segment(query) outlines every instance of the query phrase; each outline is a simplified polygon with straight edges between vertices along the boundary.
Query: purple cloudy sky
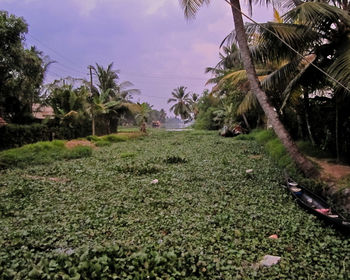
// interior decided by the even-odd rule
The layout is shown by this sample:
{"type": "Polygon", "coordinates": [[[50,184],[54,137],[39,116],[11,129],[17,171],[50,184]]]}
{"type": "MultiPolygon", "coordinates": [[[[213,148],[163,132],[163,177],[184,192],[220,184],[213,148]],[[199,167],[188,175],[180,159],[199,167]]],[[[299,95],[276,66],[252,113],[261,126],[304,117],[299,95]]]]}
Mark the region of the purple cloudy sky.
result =
{"type": "MultiPolygon", "coordinates": [[[[205,87],[205,83],[209,76],[204,73],[204,69],[209,66],[214,66],[218,61],[219,45],[224,37],[231,31],[233,24],[229,6],[222,0],[215,0],[207,7],[203,7],[195,20],[186,21],[180,8],[178,0],[0,0],[0,8],[16,15],[24,17],[29,26],[29,33],[26,37],[28,46],[35,45],[58,63],[51,65],[47,77],[47,81],[67,76],[88,78],[87,65],[98,63],[107,66],[110,62],[114,62],[114,68],[121,71],[120,77],[122,81],[127,80],[133,82],[136,88],[141,89],[141,94],[134,96],[134,101],[148,102],[158,109],[163,108],[168,110],[169,106],[167,101],[173,89],[181,85],[187,86],[189,91],[201,93],[205,87]]],[[[272,18],[272,8],[255,7],[253,11],[253,18],[262,23],[272,18]]]]}

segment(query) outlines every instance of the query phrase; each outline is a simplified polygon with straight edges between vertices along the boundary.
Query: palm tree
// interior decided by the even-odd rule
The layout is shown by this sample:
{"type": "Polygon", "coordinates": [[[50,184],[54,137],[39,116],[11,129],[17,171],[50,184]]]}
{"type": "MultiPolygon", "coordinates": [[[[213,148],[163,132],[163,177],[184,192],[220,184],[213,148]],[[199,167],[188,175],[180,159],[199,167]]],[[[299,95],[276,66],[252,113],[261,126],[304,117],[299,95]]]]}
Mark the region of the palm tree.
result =
{"type": "MultiPolygon", "coordinates": [[[[310,161],[301,153],[296,145],[293,141],[290,135],[281,122],[275,109],[270,103],[265,92],[262,90],[257,76],[249,49],[244,26],[241,10],[240,2],[237,0],[226,0],[230,4],[238,43],[244,67],[245,68],[252,92],[253,92],[266,115],[276,134],[279,138],[288,152],[299,168],[301,170],[308,176],[314,176],[318,175],[318,171],[310,161]]],[[[210,3],[210,0],[181,0],[181,4],[184,10],[185,17],[193,17],[202,5],[210,3]]]]}
{"type": "Polygon", "coordinates": [[[166,119],[166,115],[167,115],[164,109],[161,109],[160,111],[160,115],[159,119],[161,123],[165,123],[166,119]]]}
{"type": "Polygon", "coordinates": [[[173,97],[169,99],[168,98],[168,103],[175,102],[176,102],[170,109],[170,111],[173,111],[176,116],[180,116],[182,120],[190,120],[192,119],[191,112],[192,114],[191,105],[191,100],[190,93],[186,93],[186,87],[182,86],[175,88],[171,93],[173,97]]]}
{"type": "MultiPolygon", "coordinates": [[[[273,73],[265,80],[265,85],[282,93],[281,97],[283,101],[279,109],[282,114],[285,105],[290,104],[290,100],[298,100],[303,104],[308,133],[311,142],[315,143],[309,119],[309,94],[322,90],[327,90],[331,87],[335,89],[332,93],[334,99],[339,98],[345,91],[338,83],[334,83],[327,75],[323,75],[316,67],[327,69],[329,74],[346,86],[350,87],[350,25],[349,6],[346,0],[340,4],[337,0],[330,4],[323,2],[310,2],[298,3],[275,23],[265,23],[263,27],[252,24],[248,27],[248,34],[259,33],[259,42],[252,50],[253,56],[260,61],[269,61],[277,59],[285,61],[284,65],[273,73]],[[282,48],[282,43],[273,36],[267,30],[275,32],[307,59],[302,59],[288,48],[282,48]]],[[[336,120],[335,129],[336,147],[338,158],[339,154],[338,120],[337,116],[339,103],[335,101],[336,120]]]]}
{"type": "Polygon", "coordinates": [[[120,116],[128,110],[129,101],[131,94],[139,93],[139,89],[129,89],[129,87],[134,85],[131,82],[127,81],[119,83],[119,70],[113,70],[113,63],[111,63],[105,68],[97,63],[96,62],[96,67],[90,66],[98,80],[96,88],[91,82],[91,96],[89,99],[91,116],[92,118],[92,128],[93,136],[95,133],[95,120],[98,115],[103,115],[103,119],[107,127],[107,134],[117,130],[119,120],[120,116]]]}
{"type": "Polygon", "coordinates": [[[113,69],[113,63],[111,63],[105,68],[97,63],[96,62],[96,67],[91,66],[94,73],[98,80],[97,86],[97,90],[102,92],[106,92],[109,88],[110,99],[118,99],[124,101],[128,101],[128,100],[132,94],[138,94],[141,92],[137,89],[130,89],[133,85],[130,81],[126,81],[119,83],[119,75],[120,71],[113,69]]]}

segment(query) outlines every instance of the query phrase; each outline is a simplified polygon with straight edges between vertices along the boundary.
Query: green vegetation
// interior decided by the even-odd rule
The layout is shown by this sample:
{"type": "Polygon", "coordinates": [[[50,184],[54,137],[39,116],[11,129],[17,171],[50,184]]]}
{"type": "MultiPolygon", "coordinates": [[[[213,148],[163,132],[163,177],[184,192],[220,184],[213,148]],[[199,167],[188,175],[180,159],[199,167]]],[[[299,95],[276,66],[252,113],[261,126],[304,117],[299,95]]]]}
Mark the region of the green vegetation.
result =
{"type": "MultiPolygon", "coordinates": [[[[19,148],[14,148],[0,152],[0,169],[15,167],[24,167],[30,165],[47,164],[60,159],[72,159],[88,157],[92,155],[92,148],[87,146],[77,146],[71,149],[66,148],[65,145],[66,141],[62,140],[55,140],[50,142],[48,141],[40,142],[23,146],[19,148]]],[[[100,137],[91,135],[86,137],[86,139],[94,143],[96,147],[103,147],[112,145],[114,143],[121,142],[144,137],[143,133],[132,131],[127,131],[122,133],[107,135],[100,137]]]]}
{"type": "Polygon", "coordinates": [[[101,137],[102,140],[112,142],[121,142],[126,141],[127,137],[123,135],[113,134],[109,135],[108,135],[101,137]]]}
{"type": "Polygon", "coordinates": [[[282,144],[273,131],[274,130],[253,130],[250,134],[246,135],[243,134],[236,137],[235,140],[241,141],[242,140],[255,140],[259,143],[264,146],[266,154],[273,160],[275,164],[281,168],[286,169],[290,175],[297,175],[298,173],[297,169],[295,165],[282,144]]]}
{"type": "Polygon", "coordinates": [[[64,159],[71,159],[87,157],[91,156],[92,152],[92,147],[83,147],[79,146],[69,149],[64,146],[66,141],[60,140],[56,140],[51,142],[48,141],[44,142],[40,142],[33,144],[29,144],[19,148],[10,149],[5,151],[0,152],[0,168],[24,167],[30,165],[45,164],[49,164],[57,160],[64,159]]]}
{"type": "MultiPolygon", "coordinates": [[[[116,143],[96,149],[91,157],[69,160],[58,159],[49,163],[9,169],[1,172],[0,181],[1,204],[0,209],[0,273],[1,279],[114,279],[192,279],[253,279],[347,279],[350,268],[349,254],[350,244],[348,239],[313,216],[300,209],[280,185],[283,181],[282,170],[264,155],[264,148],[254,140],[246,141],[219,137],[216,132],[193,131],[177,132],[165,132],[152,130],[149,137],[116,143]],[[261,260],[267,254],[282,256],[281,262],[273,267],[254,269],[253,265],[261,260]],[[272,234],[277,234],[280,238],[275,240],[267,238],[272,234]],[[253,169],[252,173],[247,174],[246,169],[253,169]]],[[[265,135],[259,138],[268,142],[272,140],[265,135]]],[[[63,142],[55,142],[60,148],[63,142]]]]}

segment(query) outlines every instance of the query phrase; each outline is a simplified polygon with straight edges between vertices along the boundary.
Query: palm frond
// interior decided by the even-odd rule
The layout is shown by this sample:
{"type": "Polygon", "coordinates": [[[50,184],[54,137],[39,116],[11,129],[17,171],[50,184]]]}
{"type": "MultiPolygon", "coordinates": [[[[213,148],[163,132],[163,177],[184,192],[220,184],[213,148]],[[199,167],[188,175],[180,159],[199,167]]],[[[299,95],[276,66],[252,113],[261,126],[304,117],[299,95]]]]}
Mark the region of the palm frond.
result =
{"type": "Polygon", "coordinates": [[[230,45],[235,43],[236,41],[236,34],[235,30],[233,30],[224,38],[219,47],[221,48],[226,42],[226,45],[230,45]]]}
{"type": "Polygon", "coordinates": [[[283,39],[286,42],[294,49],[301,53],[308,51],[315,43],[320,42],[321,38],[319,33],[306,26],[302,25],[285,23],[274,23],[270,22],[262,25],[267,29],[265,29],[255,24],[248,24],[246,30],[250,40],[255,40],[255,44],[250,49],[253,57],[256,61],[264,63],[271,61],[282,60],[291,60],[295,58],[295,52],[285,45],[279,38],[283,39]],[[278,38],[267,30],[271,31],[278,35],[278,38]],[[256,34],[259,34],[257,38],[256,34]]]}
{"type": "Polygon", "coordinates": [[[350,26],[350,15],[345,11],[337,7],[330,5],[325,2],[317,2],[311,1],[309,2],[305,2],[286,13],[282,18],[287,22],[297,22],[317,28],[325,26],[325,23],[329,23],[326,25],[329,25],[333,23],[336,24],[340,21],[350,26]]]}
{"type": "Polygon", "coordinates": [[[284,98],[282,105],[280,109],[280,113],[282,113],[285,106],[291,94],[293,89],[298,86],[299,86],[299,82],[302,76],[309,67],[315,60],[316,59],[316,55],[312,54],[314,55],[309,55],[306,59],[301,61],[298,67],[300,70],[300,71],[292,80],[288,85],[282,94],[282,95],[284,98]]]}
{"type": "Polygon", "coordinates": [[[277,23],[283,23],[283,19],[282,18],[277,10],[278,9],[273,8],[274,22],[277,23]]]}
{"type": "Polygon", "coordinates": [[[204,4],[209,4],[210,0],[180,0],[180,4],[183,10],[184,10],[184,14],[186,18],[194,18],[197,12],[202,6],[204,4]]]}
{"type": "Polygon", "coordinates": [[[245,95],[245,96],[243,100],[238,107],[236,113],[237,115],[241,115],[244,114],[250,110],[257,107],[258,103],[256,98],[254,94],[250,91],[245,95]]]}
{"type": "MultiPolygon", "coordinates": [[[[349,88],[350,86],[350,35],[347,36],[347,37],[338,48],[338,52],[337,56],[331,66],[329,67],[328,72],[331,76],[347,87],[349,88]]],[[[334,84],[334,86],[336,90],[340,90],[341,88],[342,87],[338,84],[334,84]]],[[[347,92],[347,94],[350,94],[350,92],[347,92]]]]}
{"type": "Polygon", "coordinates": [[[175,98],[169,98],[167,102],[168,103],[175,102],[178,100],[175,98]]]}
{"type": "Polygon", "coordinates": [[[269,74],[261,83],[261,86],[266,90],[274,90],[279,89],[287,87],[286,86],[298,70],[298,67],[301,61],[301,59],[296,59],[284,65],[278,69],[269,74]]]}

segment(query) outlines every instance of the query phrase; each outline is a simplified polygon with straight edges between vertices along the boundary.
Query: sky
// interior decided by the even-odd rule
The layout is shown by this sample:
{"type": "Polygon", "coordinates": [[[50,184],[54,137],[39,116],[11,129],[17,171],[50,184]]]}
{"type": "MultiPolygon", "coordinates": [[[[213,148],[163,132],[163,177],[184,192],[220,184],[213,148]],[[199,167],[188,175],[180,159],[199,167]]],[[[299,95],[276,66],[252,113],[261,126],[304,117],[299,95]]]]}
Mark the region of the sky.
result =
{"type": "MultiPolygon", "coordinates": [[[[198,13],[195,19],[190,21],[185,19],[178,0],[0,0],[0,9],[24,18],[29,26],[29,31],[25,38],[27,47],[33,45],[57,62],[50,66],[46,78],[46,82],[69,76],[88,79],[88,66],[97,63],[106,67],[112,61],[115,69],[120,69],[120,81],[130,81],[141,93],[133,96],[133,101],[150,103],[154,108],[159,110],[163,107],[167,112],[171,104],[166,104],[174,88],[180,86],[186,86],[188,91],[200,94],[206,88],[210,89],[211,85],[205,87],[205,83],[211,76],[204,73],[206,67],[215,66],[219,59],[219,45],[233,27],[232,15],[228,4],[223,0],[212,0],[210,6],[204,6],[198,13]]],[[[259,22],[266,22],[273,17],[272,7],[253,7],[253,18],[259,22]]]]}

